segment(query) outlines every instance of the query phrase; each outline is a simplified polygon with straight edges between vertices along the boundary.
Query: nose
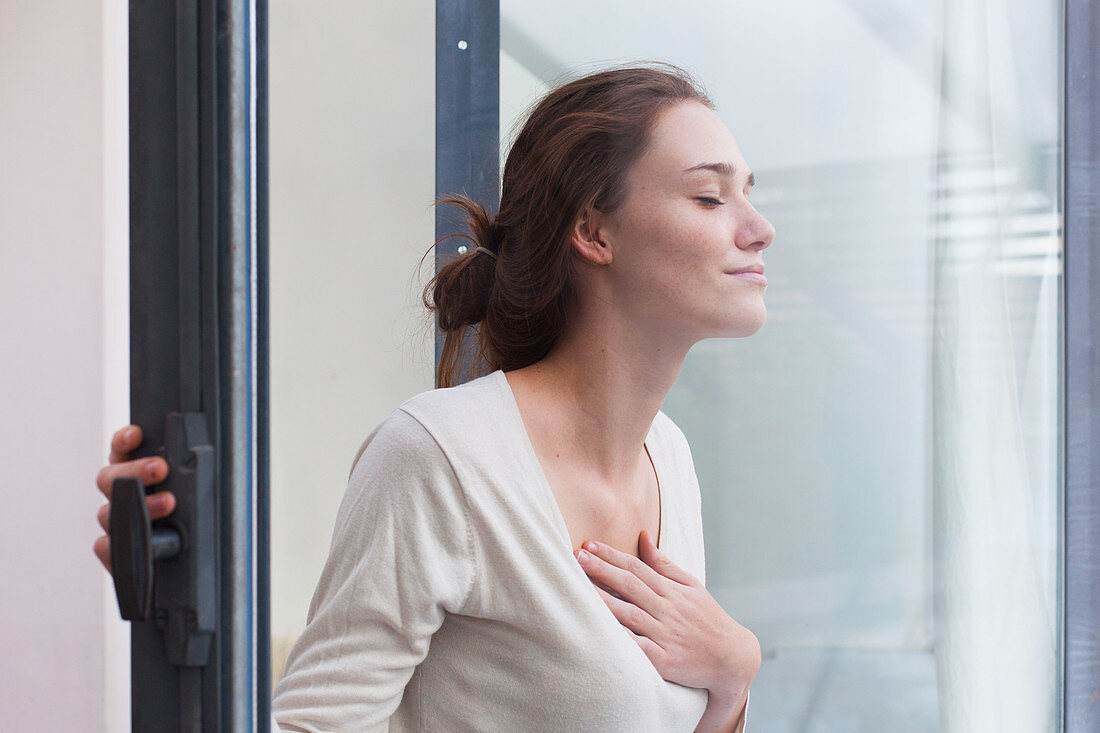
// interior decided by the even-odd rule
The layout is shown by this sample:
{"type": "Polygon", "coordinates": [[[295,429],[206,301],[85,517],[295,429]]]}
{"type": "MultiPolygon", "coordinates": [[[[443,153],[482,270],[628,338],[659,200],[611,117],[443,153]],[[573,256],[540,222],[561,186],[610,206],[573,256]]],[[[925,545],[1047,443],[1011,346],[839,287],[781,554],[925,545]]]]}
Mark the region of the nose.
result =
{"type": "Polygon", "coordinates": [[[749,203],[749,214],[739,229],[736,244],[739,249],[751,249],[755,251],[760,251],[768,247],[772,242],[776,233],[775,229],[771,222],[766,218],[749,203]]]}

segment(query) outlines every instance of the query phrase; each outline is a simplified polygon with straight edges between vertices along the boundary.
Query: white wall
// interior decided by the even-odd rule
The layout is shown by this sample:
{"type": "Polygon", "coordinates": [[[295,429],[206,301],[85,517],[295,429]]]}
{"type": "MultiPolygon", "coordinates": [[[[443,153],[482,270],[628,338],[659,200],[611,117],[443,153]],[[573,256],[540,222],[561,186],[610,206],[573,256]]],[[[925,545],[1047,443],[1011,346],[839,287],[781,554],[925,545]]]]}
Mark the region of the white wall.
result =
{"type": "Polygon", "coordinates": [[[431,254],[418,278],[416,265],[434,241],[434,3],[429,0],[395,3],[349,3],[342,0],[277,0],[269,5],[270,92],[272,585],[273,678],[281,676],[285,655],[305,624],[308,606],[328,551],[336,513],[357,448],[370,431],[405,399],[433,387],[434,333],[417,296],[423,281],[435,271],[431,254]]]}
{"type": "Polygon", "coordinates": [[[93,516],[103,499],[94,488],[95,471],[106,461],[109,430],[128,421],[126,283],[125,3],[119,0],[92,3],[75,0],[0,3],[0,274],[0,451],[4,465],[0,509],[0,643],[6,658],[0,670],[0,702],[5,730],[48,731],[128,731],[128,628],[119,618],[108,579],[91,550],[100,530],[93,516]]]}

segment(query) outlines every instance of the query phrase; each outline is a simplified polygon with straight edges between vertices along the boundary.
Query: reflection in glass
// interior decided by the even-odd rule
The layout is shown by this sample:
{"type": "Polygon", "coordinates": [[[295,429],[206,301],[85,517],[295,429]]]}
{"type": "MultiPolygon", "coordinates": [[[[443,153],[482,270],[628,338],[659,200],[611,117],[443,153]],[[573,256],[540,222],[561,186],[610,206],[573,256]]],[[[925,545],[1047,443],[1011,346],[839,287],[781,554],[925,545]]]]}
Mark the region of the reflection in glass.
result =
{"type": "Polygon", "coordinates": [[[757,176],[754,200],[779,233],[767,252],[769,321],[749,340],[709,340],[695,346],[664,408],[684,430],[692,447],[703,493],[708,587],[732,615],[758,634],[767,656],[753,689],[751,724],[753,731],[1032,731],[1057,729],[1060,621],[1058,549],[1061,259],[1060,4],[1051,0],[933,3],[833,1],[707,2],[675,5],[628,2],[535,4],[506,0],[501,4],[501,122],[503,146],[524,108],[563,72],[656,57],[693,70],[708,89],[757,176]]]}

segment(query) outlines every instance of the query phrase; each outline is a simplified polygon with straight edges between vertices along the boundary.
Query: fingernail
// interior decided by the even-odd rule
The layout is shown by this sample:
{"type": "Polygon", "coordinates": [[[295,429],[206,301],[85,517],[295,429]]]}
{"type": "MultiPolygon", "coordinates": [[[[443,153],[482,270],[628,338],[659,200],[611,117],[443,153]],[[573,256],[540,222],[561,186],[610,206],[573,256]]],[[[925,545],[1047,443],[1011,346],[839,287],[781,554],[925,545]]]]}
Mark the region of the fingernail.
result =
{"type": "Polygon", "coordinates": [[[166,508],[167,502],[167,497],[163,496],[158,496],[151,499],[151,505],[154,510],[162,510],[166,508]]]}
{"type": "Polygon", "coordinates": [[[157,462],[151,461],[147,467],[147,472],[150,477],[155,477],[158,469],[157,462]]]}
{"type": "Polygon", "coordinates": [[[583,546],[590,551],[594,553],[598,551],[598,544],[592,541],[588,541],[583,546]]]}
{"type": "Polygon", "coordinates": [[[131,441],[135,436],[135,430],[132,428],[125,430],[123,438],[127,441],[131,441]]]}
{"type": "Polygon", "coordinates": [[[586,563],[589,559],[588,553],[584,550],[580,550],[577,555],[578,561],[582,564],[586,563]]]}

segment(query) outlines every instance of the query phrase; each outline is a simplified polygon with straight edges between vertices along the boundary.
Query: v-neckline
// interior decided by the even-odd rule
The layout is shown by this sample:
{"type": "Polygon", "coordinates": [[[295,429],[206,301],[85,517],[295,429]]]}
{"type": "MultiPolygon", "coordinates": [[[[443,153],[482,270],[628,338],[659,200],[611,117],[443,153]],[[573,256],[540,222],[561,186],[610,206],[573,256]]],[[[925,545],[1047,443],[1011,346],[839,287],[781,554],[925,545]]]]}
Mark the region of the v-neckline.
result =
{"type": "MultiPolygon", "coordinates": [[[[544,495],[544,500],[548,502],[561,534],[571,555],[573,554],[572,541],[569,531],[559,504],[540,461],[536,453],[513,390],[503,370],[498,369],[493,374],[500,382],[515,421],[520,440],[524,445],[537,480],[544,495]]],[[[659,519],[658,536],[656,542],[658,550],[665,548],[664,540],[666,524],[665,505],[662,488],[662,472],[650,448],[653,427],[652,424],[643,443],[643,447],[650,461],[657,482],[659,509],[659,519]]]]}

